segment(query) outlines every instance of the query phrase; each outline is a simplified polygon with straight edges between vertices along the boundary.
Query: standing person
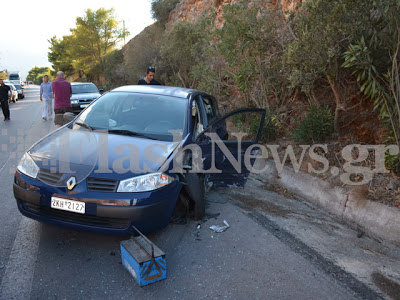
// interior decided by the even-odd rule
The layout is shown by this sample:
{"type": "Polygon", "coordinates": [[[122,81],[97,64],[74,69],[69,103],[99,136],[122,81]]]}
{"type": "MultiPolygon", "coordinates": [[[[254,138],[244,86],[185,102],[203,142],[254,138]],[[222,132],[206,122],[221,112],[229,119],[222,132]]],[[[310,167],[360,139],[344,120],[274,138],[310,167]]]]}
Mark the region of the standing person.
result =
{"type": "Polygon", "coordinates": [[[66,112],[72,112],[72,106],[70,100],[71,95],[72,97],[72,88],[71,83],[64,79],[65,75],[62,71],[57,71],[57,79],[51,83],[54,100],[54,107],[55,117],[54,119],[55,127],[58,128],[64,124],[63,115],[66,112]]]}
{"type": "Polygon", "coordinates": [[[141,85],[161,85],[161,83],[154,79],[155,75],[155,67],[148,67],[146,72],[146,76],[143,78],[139,79],[138,83],[136,84],[141,85]]]}
{"type": "Polygon", "coordinates": [[[7,85],[4,84],[4,80],[2,79],[0,79],[0,101],[4,117],[4,121],[6,121],[10,120],[9,101],[11,98],[12,92],[11,88],[7,85]],[[10,92],[10,97],[9,95],[10,92]]]}
{"type": "Polygon", "coordinates": [[[42,116],[43,120],[47,120],[47,117],[50,117],[52,114],[52,96],[53,98],[52,89],[52,85],[49,81],[48,75],[44,75],[43,80],[43,81],[40,86],[40,101],[43,101],[43,105],[42,116]]]}

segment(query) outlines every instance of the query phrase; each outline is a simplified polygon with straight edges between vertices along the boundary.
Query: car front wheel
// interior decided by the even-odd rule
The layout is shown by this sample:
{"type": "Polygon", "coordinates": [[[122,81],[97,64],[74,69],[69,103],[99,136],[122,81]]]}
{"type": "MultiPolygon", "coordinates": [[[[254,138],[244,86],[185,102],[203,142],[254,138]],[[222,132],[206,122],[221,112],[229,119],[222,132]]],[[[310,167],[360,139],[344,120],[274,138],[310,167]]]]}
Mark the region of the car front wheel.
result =
{"type": "Polygon", "coordinates": [[[184,175],[186,184],[184,188],[190,198],[193,209],[194,217],[195,220],[200,220],[204,218],[205,212],[205,193],[204,180],[203,176],[196,174],[192,173],[188,173],[184,175]]]}

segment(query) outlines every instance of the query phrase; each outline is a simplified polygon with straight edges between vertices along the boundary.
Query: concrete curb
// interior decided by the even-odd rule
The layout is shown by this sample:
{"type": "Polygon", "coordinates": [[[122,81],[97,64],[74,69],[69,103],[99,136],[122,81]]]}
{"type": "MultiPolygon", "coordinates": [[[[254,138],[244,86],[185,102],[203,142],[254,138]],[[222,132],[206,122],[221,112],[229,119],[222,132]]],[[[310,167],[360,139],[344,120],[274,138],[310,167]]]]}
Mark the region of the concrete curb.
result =
{"type": "Polygon", "coordinates": [[[379,239],[388,241],[400,246],[400,210],[386,205],[368,200],[364,197],[355,189],[350,188],[334,187],[329,183],[305,173],[300,172],[296,173],[293,169],[285,166],[279,175],[272,160],[264,161],[256,160],[255,168],[259,170],[267,166],[266,172],[254,176],[265,182],[275,183],[280,185],[291,192],[296,194],[338,216],[347,223],[360,229],[372,237],[379,239]]]}

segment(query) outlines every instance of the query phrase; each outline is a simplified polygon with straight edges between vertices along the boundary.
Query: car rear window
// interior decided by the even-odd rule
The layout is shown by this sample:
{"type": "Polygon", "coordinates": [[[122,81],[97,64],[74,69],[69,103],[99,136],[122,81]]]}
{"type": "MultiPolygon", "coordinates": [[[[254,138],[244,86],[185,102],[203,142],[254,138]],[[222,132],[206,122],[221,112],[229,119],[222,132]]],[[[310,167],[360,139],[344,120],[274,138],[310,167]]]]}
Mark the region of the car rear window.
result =
{"type": "Polygon", "coordinates": [[[78,85],[72,85],[72,92],[73,94],[90,93],[98,93],[98,91],[97,87],[93,84],[80,84],[78,85]]]}

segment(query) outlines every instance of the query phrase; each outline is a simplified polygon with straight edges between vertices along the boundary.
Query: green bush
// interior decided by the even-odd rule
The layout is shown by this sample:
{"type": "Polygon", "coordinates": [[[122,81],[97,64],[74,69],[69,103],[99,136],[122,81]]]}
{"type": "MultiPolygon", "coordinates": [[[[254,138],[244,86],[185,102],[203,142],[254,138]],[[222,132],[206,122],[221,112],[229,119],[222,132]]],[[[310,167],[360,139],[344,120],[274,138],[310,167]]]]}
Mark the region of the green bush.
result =
{"type": "Polygon", "coordinates": [[[332,135],[334,131],[333,126],[334,116],[331,112],[330,107],[319,107],[312,105],[310,110],[308,114],[304,120],[300,121],[296,120],[296,128],[292,135],[293,139],[298,142],[304,143],[316,142],[320,142],[324,140],[332,135]]]}
{"type": "Polygon", "coordinates": [[[385,163],[386,169],[390,171],[399,176],[400,176],[400,154],[395,155],[391,155],[388,153],[386,153],[385,159],[385,163]]]}
{"type": "Polygon", "coordinates": [[[238,114],[233,115],[232,119],[236,126],[237,127],[240,129],[242,129],[244,126],[245,121],[246,123],[246,115],[242,113],[241,115],[240,113],[238,114]]]}
{"type": "Polygon", "coordinates": [[[116,50],[111,53],[105,57],[104,72],[105,83],[103,87],[108,90],[116,87],[120,85],[125,84],[126,79],[125,78],[124,62],[123,57],[121,51],[116,50]]]}
{"type": "MultiPolygon", "coordinates": [[[[268,113],[267,113],[265,117],[265,119],[261,134],[260,141],[267,142],[273,141],[276,140],[277,136],[277,132],[274,121],[274,116],[268,113]]],[[[259,127],[259,119],[253,119],[250,126],[250,132],[255,133],[256,133],[259,127]]]]}
{"type": "Polygon", "coordinates": [[[180,1],[178,0],[152,0],[151,7],[152,14],[153,18],[160,22],[161,24],[165,26],[169,19],[169,16],[171,12],[176,6],[180,1]]]}
{"type": "Polygon", "coordinates": [[[192,75],[192,67],[201,62],[205,59],[204,54],[209,43],[206,34],[202,29],[204,28],[198,23],[194,24],[185,22],[176,22],[171,30],[170,30],[165,34],[160,51],[160,58],[155,64],[162,66],[161,72],[163,73],[161,77],[168,85],[179,86],[183,87],[196,88],[192,75]]]}
{"type": "MultiPolygon", "coordinates": [[[[232,117],[234,123],[237,128],[241,130],[248,131],[250,136],[255,136],[259,128],[260,118],[253,115],[248,114],[244,113],[242,114],[237,114],[232,117]]],[[[274,141],[277,137],[277,131],[274,122],[274,116],[268,113],[266,114],[261,134],[260,141],[267,142],[274,141]]]]}

